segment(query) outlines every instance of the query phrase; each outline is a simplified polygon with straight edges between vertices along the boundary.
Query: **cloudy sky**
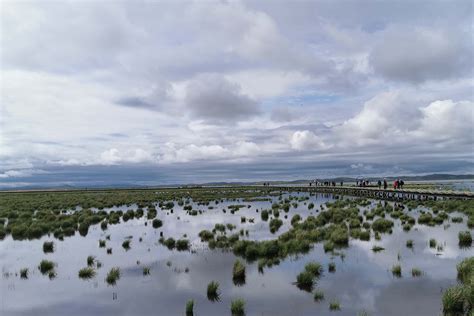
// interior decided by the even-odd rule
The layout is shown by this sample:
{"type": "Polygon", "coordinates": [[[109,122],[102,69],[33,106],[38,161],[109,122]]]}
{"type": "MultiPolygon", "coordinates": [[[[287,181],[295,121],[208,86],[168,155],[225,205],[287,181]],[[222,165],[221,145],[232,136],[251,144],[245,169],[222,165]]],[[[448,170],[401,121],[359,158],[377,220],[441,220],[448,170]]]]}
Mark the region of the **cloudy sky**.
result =
{"type": "Polygon", "coordinates": [[[161,184],[199,182],[286,179],[339,176],[421,174],[444,172],[461,174],[474,172],[473,34],[472,30],[473,6],[471,1],[149,1],[7,1],[1,1],[0,58],[0,187],[31,185],[52,185],[161,184]]]}

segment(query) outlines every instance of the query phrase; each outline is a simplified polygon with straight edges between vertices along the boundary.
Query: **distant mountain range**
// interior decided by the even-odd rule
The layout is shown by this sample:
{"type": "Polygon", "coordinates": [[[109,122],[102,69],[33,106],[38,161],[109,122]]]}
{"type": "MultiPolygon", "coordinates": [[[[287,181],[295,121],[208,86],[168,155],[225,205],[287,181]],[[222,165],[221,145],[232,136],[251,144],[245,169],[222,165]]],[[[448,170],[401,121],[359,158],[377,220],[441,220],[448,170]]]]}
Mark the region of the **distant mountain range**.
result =
{"type": "MultiPolygon", "coordinates": [[[[288,184],[304,184],[315,178],[310,179],[301,179],[289,181],[260,181],[238,182],[213,182],[197,184],[180,184],[158,185],[144,185],[121,183],[106,185],[90,185],[86,186],[62,185],[31,185],[12,188],[6,188],[0,189],[1,191],[24,190],[66,190],[89,189],[105,189],[109,188],[124,189],[139,189],[157,187],[171,187],[222,186],[249,185],[259,185],[265,183],[270,183],[271,185],[288,184]]],[[[469,180],[474,180],[474,174],[463,175],[443,174],[428,174],[430,175],[410,176],[388,176],[384,178],[390,181],[397,179],[402,179],[405,181],[438,181],[469,180]]],[[[317,181],[331,181],[349,183],[354,182],[358,179],[362,179],[362,177],[355,178],[353,177],[337,177],[335,178],[318,178],[317,181]]],[[[366,177],[365,179],[373,182],[383,178],[384,177],[366,177]]]]}

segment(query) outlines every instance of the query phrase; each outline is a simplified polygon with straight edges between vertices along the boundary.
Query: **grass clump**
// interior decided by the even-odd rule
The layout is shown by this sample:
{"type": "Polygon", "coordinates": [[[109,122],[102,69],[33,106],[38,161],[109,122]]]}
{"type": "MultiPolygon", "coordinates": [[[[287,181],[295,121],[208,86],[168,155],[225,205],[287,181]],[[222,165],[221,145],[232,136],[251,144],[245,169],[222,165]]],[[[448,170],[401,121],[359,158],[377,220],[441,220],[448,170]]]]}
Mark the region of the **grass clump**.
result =
{"type": "Polygon", "coordinates": [[[412,249],[414,245],[414,244],[413,240],[409,239],[411,240],[407,240],[406,243],[406,247],[412,249]]]}
{"type": "Polygon", "coordinates": [[[80,269],[78,273],[78,277],[82,279],[89,279],[93,278],[96,274],[96,271],[91,267],[87,267],[80,269]]]}
{"type": "Polygon", "coordinates": [[[413,278],[414,277],[420,277],[423,273],[420,269],[416,268],[412,268],[411,273],[413,278]]]}
{"type": "Polygon", "coordinates": [[[234,264],[233,267],[232,274],[233,272],[233,281],[235,285],[241,285],[245,284],[246,273],[246,269],[244,264],[239,260],[237,259],[234,264]]]}
{"type": "Polygon", "coordinates": [[[29,271],[29,269],[28,268],[24,268],[20,270],[20,278],[24,279],[28,279],[29,271]]]}
{"type": "Polygon", "coordinates": [[[190,244],[188,239],[180,239],[176,241],[176,248],[178,251],[182,251],[189,250],[189,246],[190,244]]]}
{"type": "Polygon", "coordinates": [[[194,307],[194,300],[188,300],[186,304],[186,308],[185,313],[186,311],[186,316],[192,316],[194,315],[193,311],[194,307]]]}
{"type": "Polygon", "coordinates": [[[110,285],[115,285],[118,280],[120,279],[120,274],[121,276],[120,270],[118,267],[114,267],[108,272],[105,281],[110,285]]]}
{"type": "Polygon", "coordinates": [[[130,248],[131,241],[132,240],[128,239],[126,240],[122,243],[122,247],[126,250],[128,251],[131,247],[130,248]]]}
{"type": "Polygon", "coordinates": [[[50,273],[52,271],[54,271],[55,263],[51,261],[47,260],[42,260],[39,265],[38,267],[40,271],[43,275],[50,273]]]}
{"type": "Polygon", "coordinates": [[[457,265],[457,277],[459,281],[463,283],[467,283],[472,280],[469,279],[474,276],[474,257],[470,257],[465,259],[459,263],[457,265]]]}
{"type": "Polygon", "coordinates": [[[315,277],[312,273],[305,270],[297,275],[296,284],[299,289],[304,290],[310,293],[314,285],[314,281],[315,277]]]}
{"type": "Polygon", "coordinates": [[[316,290],[315,292],[314,290],[313,296],[314,300],[318,302],[324,300],[324,292],[320,290],[316,290]]]}
{"type": "Polygon", "coordinates": [[[279,230],[279,228],[283,225],[283,221],[277,218],[273,218],[272,220],[271,218],[269,225],[271,233],[274,233],[279,230]]]}
{"type": "Polygon", "coordinates": [[[321,264],[317,262],[313,261],[314,262],[310,262],[305,265],[305,271],[310,273],[315,277],[320,277],[323,271],[323,268],[321,264]]]}
{"type": "Polygon", "coordinates": [[[432,239],[429,240],[429,247],[432,248],[436,248],[437,242],[436,240],[432,238],[432,239]]]}
{"type": "Polygon", "coordinates": [[[267,221],[269,217],[269,213],[268,210],[262,210],[261,215],[262,222],[263,221],[267,221]]]}
{"type": "Polygon", "coordinates": [[[336,264],[333,262],[332,262],[328,264],[328,271],[332,273],[334,273],[336,270],[336,264]]]}
{"type": "Polygon", "coordinates": [[[87,259],[87,265],[90,267],[94,266],[95,260],[96,258],[93,256],[88,256],[87,259]]]}
{"type": "Polygon", "coordinates": [[[385,250],[385,248],[380,246],[375,245],[372,247],[372,251],[375,252],[379,252],[385,250]]]}
{"type": "MultiPolygon", "coordinates": [[[[469,313],[472,309],[472,302],[469,297],[469,287],[462,285],[457,285],[447,289],[443,294],[442,300],[443,306],[443,311],[444,315],[450,315],[454,316],[461,315],[469,315],[469,313]]],[[[472,288],[471,291],[472,294],[472,288]]]]}
{"type": "Polygon", "coordinates": [[[152,223],[152,227],[156,229],[162,227],[163,224],[161,220],[159,219],[153,219],[152,223]]]}
{"type": "Polygon", "coordinates": [[[43,252],[46,253],[53,253],[54,251],[54,242],[52,241],[45,241],[43,244],[43,252]]]}
{"type": "Polygon", "coordinates": [[[329,310],[332,311],[336,311],[341,309],[340,306],[340,305],[339,301],[335,300],[334,300],[329,303],[329,310]]]}
{"type": "Polygon", "coordinates": [[[241,316],[245,315],[245,301],[242,299],[236,299],[231,302],[231,315],[234,316],[241,316]]]}
{"type": "Polygon", "coordinates": [[[99,240],[99,248],[105,248],[106,246],[106,241],[104,240],[99,240]]]}
{"type": "Polygon", "coordinates": [[[472,244],[472,236],[470,232],[471,231],[462,231],[458,233],[459,245],[459,246],[464,247],[470,247],[472,244]]]}
{"type": "Polygon", "coordinates": [[[400,278],[402,275],[402,271],[401,266],[397,264],[392,267],[392,274],[396,277],[400,278]]]}
{"type": "Polygon", "coordinates": [[[150,267],[143,267],[143,275],[145,276],[150,275],[150,267]]]}
{"type": "Polygon", "coordinates": [[[211,301],[218,301],[219,299],[220,294],[219,291],[219,283],[215,281],[213,281],[209,283],[207,287],[207,298],[211,301]]]}

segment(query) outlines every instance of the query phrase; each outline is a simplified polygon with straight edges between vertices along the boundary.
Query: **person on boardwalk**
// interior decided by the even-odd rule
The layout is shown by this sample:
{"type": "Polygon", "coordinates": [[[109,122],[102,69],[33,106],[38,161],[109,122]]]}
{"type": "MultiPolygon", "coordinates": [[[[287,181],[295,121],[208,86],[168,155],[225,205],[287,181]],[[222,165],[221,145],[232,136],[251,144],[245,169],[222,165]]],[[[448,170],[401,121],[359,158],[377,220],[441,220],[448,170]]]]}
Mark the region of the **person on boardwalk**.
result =
{"type": "Polygon", "coordinates": [[[388,184],[386,180],[385,178],[383,182],[384,190],[386,190],[388,186],[388,184]]]}
{"type": "Polygon", "coordinates": [[[394,190],[398,189],[398,180],[395,180],[393,184],[393,186],[394,190]]]}
{"type": "Polygon", "coordinates": [[[380,189],[382,184],[381,180],[378,180],[377,185],[378,185],[378,189],[380,189]]]}

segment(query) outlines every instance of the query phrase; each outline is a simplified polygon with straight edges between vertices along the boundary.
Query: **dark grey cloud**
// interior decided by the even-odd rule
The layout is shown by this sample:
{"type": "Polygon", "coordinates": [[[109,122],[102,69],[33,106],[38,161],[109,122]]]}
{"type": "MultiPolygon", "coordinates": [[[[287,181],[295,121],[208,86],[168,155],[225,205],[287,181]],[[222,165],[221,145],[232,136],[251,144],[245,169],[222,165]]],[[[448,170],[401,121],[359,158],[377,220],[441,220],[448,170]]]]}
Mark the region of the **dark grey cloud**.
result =
{"type": "Polygon", "coordinates": [[[422,82],[428,80],[441,80],[465,76],[472,73],[473,61],[473,41],[468,39],[473,35],[455,28],[442,29],[438,28],[433,29],[401,27],[388,30],[376,45],[370,56],[370,62],[376,73],[388,79],[412,82],[422,82]]]}
{"type": "Polygon", "coordinates": [[[221,76],[215,75],[204,75],[195,79],[187,86],[185,103],[193,116],[213,122],[235,122],[258,114],[260,110],[256,101],[245,95],[241,91],[240,87],[236,84],[230,82],[221,76]]]}

